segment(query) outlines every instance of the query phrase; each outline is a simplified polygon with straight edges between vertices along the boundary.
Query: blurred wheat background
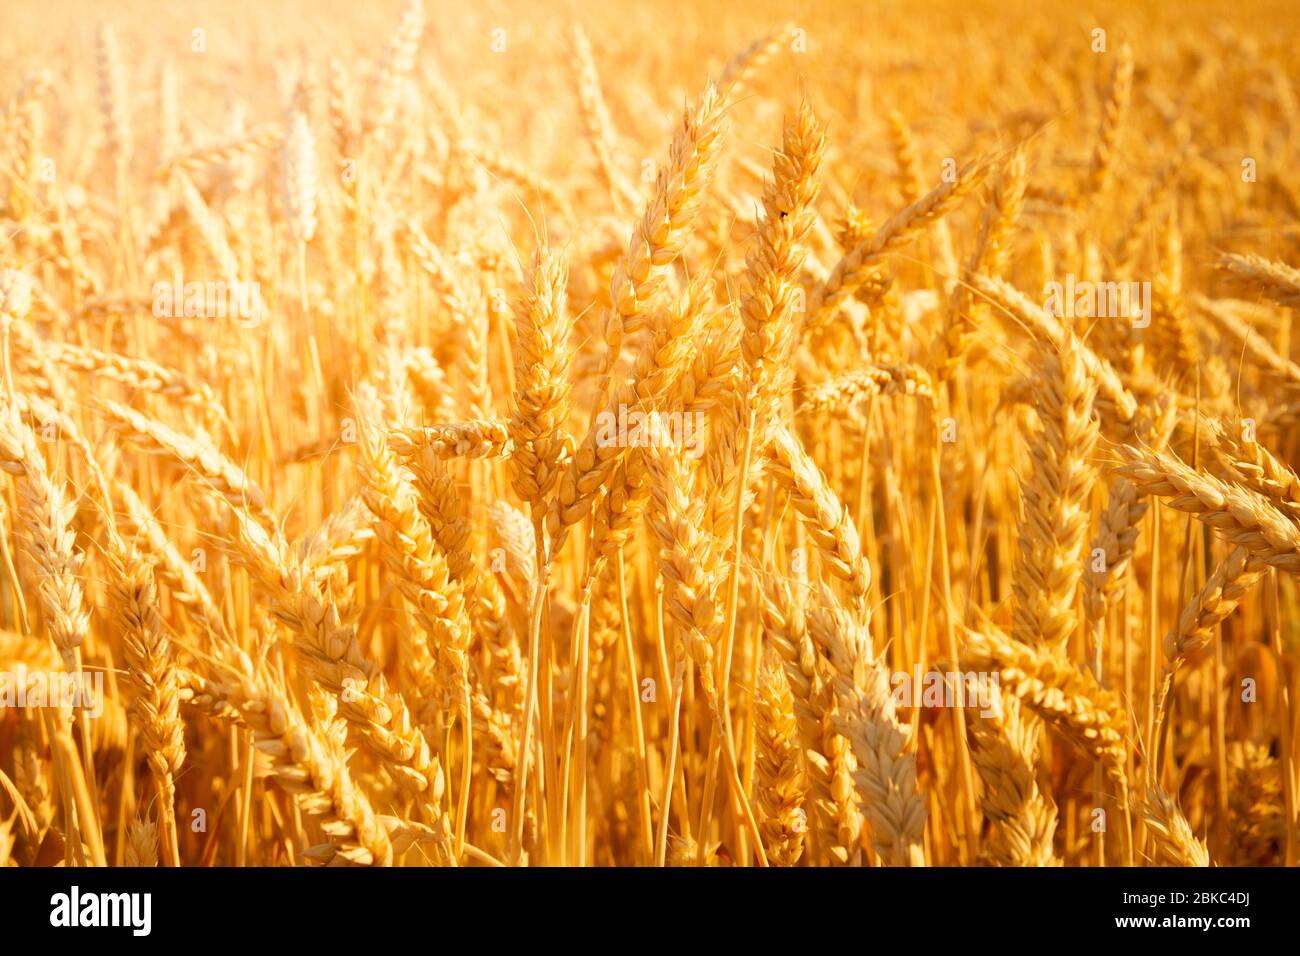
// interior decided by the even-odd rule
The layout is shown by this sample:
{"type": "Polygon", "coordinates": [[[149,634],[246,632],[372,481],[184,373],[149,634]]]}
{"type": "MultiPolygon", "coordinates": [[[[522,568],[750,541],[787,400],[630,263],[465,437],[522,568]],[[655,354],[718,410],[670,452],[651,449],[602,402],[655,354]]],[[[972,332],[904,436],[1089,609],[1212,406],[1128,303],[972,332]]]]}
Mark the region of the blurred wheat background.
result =
{"type": "Polygon", "coordinates": [[[1300,480],[1294,471],[1300,387],[1291,320],[1300,298],[1300,108],[1295,7],[1287,3],[1099,4],[1086,16],[1017,3],[486,3],[10,3],[0,44],[0,865],[1293,865],[1297,850],[1300,480]],[[17,703],[63,673],[102,683],[102,714],[67,702],[17,703]],[[1130,289],[1127,307],[1062,308],[1052,289],[1130,289]],[[609,427],[633,413],[675,423],[664,435],[609,427]]]}

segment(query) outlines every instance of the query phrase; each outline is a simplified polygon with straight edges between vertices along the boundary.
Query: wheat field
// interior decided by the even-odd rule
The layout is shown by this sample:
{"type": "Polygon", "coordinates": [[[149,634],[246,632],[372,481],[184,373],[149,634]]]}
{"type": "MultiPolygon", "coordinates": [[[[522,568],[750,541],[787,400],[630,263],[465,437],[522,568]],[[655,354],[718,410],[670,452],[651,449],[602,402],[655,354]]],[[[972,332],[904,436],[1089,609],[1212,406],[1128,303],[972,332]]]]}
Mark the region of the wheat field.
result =
{"type": "Polygon", "coordinates": [[[1246,866],[1295,864],[1300,773],[1300,476],[1300,360],[1291,325],[1300,292],[1300,85],[1295,7],[1245,0],[1065,14],[1027,3],[640,3],[225,3],[13,3],[0,41],[0,864],[11,866],[1246,866]]]}

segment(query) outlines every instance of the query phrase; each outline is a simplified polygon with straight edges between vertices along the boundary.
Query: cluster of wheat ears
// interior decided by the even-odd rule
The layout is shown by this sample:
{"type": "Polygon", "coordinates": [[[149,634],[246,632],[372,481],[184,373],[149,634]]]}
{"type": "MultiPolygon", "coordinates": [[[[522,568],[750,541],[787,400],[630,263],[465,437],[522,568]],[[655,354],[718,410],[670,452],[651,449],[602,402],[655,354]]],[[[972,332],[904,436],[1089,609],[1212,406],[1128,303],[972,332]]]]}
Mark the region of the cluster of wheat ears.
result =
{"type": "Polygon", "coordinates": [[[368,51],[293,42],[244,48],[169,11],[169,46],[131,42],[128,21],[80,28],[58,55],[5,53],[0,144],[0,710],[0,865],[610,865],[797,866],[1293,864],[1297,853],[1300,478],[1292,468],[1300,388],[1290,322],[1300,300],[1299,96],[1291,48],[1228,25],[966,22],[892,20],[879,35],[845,4],[797,23],[730,10],[727,28],[680,33],[632,6],[563,17],[523,10],[450,29],[411,0],[368,51]],[[53,686],[59,673],[102,688],[100,704],[15,705],[15,681],[53,686]],[[1051,302],[1052,286],[1102,288],[1096,301],[1051,302]],[[1129,308],[1113,309],[1115,283],[1137,283],[1129,308]]]}

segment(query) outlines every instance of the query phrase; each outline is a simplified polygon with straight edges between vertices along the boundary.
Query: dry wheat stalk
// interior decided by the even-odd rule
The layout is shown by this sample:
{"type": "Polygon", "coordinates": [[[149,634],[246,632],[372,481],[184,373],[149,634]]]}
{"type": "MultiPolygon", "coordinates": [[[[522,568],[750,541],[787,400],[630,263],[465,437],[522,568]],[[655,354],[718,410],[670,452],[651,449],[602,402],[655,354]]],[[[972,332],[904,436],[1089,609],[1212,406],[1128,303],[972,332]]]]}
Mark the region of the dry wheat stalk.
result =
{"type": "Polygon", "coordinates": [[[391,865],[394,848],[363,792],[355,787],[343,758],[344,721],[336,720],[314,729],[264,678],[244,678],[227,684],[223,697],[253,735],[254,747],[268,758],[271,774],[279,786],[295,797],[304,814],[315,820],[327,842],[305,849],[304,857],[324,865],[391,865]]]}
{"type": "Polygon", "coordinates": [[[123,864],[128,867],[139,867],[152,868],[158,866],[158,825],[151,819],[138,816],[131,821],[128,832],[126,849],[123,864]]]}
{"type": "Polygon", "coordinates": [[[1233,777],[1229,794],[1233,813],[1229,823],[1232,833],[1232,861],[1234,865],[1273,865],[1280,861],[1285,830],[1282,790],[1283,784],[1278,760],[1269,754],[1266,748],[1248,741],[1230,744],[1229,759],[1233,777]]]}
{"type": "Polygon", "coordinates": [[[385,677],[363,652],[356,639],[355,626],[345,623],[337,606],[322,594],[317,584],[290,564],[284,543],[271,538],[264,529],[240,511],[235,513],[238,536],[235,542],[252,572],[272,596],[274,614],[292,628],[312,678],[332,693],[340,695],[339,714],[349,723],[399,784],[422,794],[436,813],[440,813],[444,786],[443,772],[421,732],[413,726],[412,715],[401,695],[391,690],[385,677]]]}
{"type": "Polygon", "coordinates": [[[372,94],[372,108],[365,125],[366,134],[375,135],[385,130],[394,120],[402,85],[413,69],[424,26],[424,12],[421,0],[408,0],[402,11],[401,17],[385,48],[372,94]]]}
{"type": "Polygon", "coordinates": [[[575,80],[585,135],[596,161],[597,168],[611,197],[620,209],[636,199],[634,189],[617,167],[618,134],[602,90],[599,74],[587,35],[580,24],[575,23],[569,34],[569,40],[576,63],[575,80]]]}
{"type": "Polygon", "coordinates": [[[746,94],[748,83],[776,53],[784,42],[792,36],[793,24],[783,24],[736,53],[724,66],[717,79],[716,86],[731,102],[735,102],[746,94]]]}
{"type": "Polygon", "coordinates": [[[1300,387],[1300,365],[1278,352],[1264,337],[1255,332],[1251,325],[1234,309],[1219,301],[1209,299],[1203,296],[1194,296],[1192,300],[1194,305],[1232,339],[1235,347],[1245,350],[1255,366],[1273,376],[1288,388],[1300,387]]]}
{"type": "MultiPolygon", "coordinates": [[[[132,388],[173,397],[183,403],[197,405],[219,417],[225,417],[211,388],[203,383],[193,381],[182,373],[145,359],[124,356],[62,343],[44,342],[39,344],[43,358],[58,366],[101,377],[132,388]]],[[[37,347],[36,341],[30,337],[21,335],[17,337],[24,347],[37,347]]]]}
{"type": "Polygon", "coordinates": [[[1300,520],[1300,479],[1291,467],[1281,461],[1267,448],[1259,442],[1241,437],[1224,422],[1202,418],[1198,424],[1204,427],[1207,439],[1212,445],[1213,452],[1230,477],[1237,483],[1262,495],[1272,504],[1295,520],[1300,520]]]}
{"type": "Polygon", "coordinates": [[[66,497],[62,483],[53,481],[31,429],[18,422],[11,406],[0,407],[0,468],[17,477],[18,509],[15,518],[16,535],[33,567],[36,577],[35,585],[50,636],[62,659],[64,667],[69,672],[79,672],[78,651],[86,638],[89,622],[80,575],[83,557],[75,547],[75,535],[70,526],[76,502],[66,497]]]}
{"type": "Polygon", "coordinates": [[[376,535],[382,546],[384,558],[421,625],[423,637],[412,635],[407,646],[418,672],[425,673],[419,662],[426,657],[437,661],[436,695],[445,714],[457,709],[463,719],[470,719],[468,662],[469,624],[460,583],[452,578],[446,553],[437,546],[427,521],[420,512],[417,494],[384,442],[381,431],[373,421],[362,421],[359,438],[359,465],[364,483],[362,496],[376,520],[376,535]]]}
{"type": "Polygon", "coordinates": [[[1249,549],[1237,546],[1214,570],[1199,593],[1191,599],[1181,614],[1177,624],[1164,638],[1163,646],[1167,668],[1172,671],[1185,658],[1206,645],[1212,638],[1216,626],[1233,612],[1242,598],[1267,571],[1267,565],[1253,558],[1249,549]]]}
{"type": "MultiPolygon", "coordinates": [[[[1063,330],[1059,321],[1003,280],[973,274],[969,280],[976,290],[1026,328],[1052,342],[1061,342],[1063,330]]],[[[1132,422],[1138,411],[1138,403],[1112,366],[1083,343],[1076,342],[1074,346],[1088,375],[1097,384],[1098,400],[1105,399],[1107,414],[1114,414],[1124,425],[1132,422]]]]}
{"type": "Polygon", "coordinates": [[[96,36],[96,61],[99,103],[103,121],[103,133],[106,146],[113,161],[121,170],[129,161],[131,149],[131,132],[123,66],[115,32],[110,24],[100,23],[96,36]]]}
{"type": "Polygon", "coordinates": [[[283,137],[283,128],[269,124],[240,137],[213,145],[199,148],[171,158],[157,167],[154,174],[155,178],[164,181],[170,179],[173,172],[194,172],[209,166],[226,164],[237,158],[253,158],[277,145],[283,137]]]}
{"type": "Polygon", "coordinates": [[[550,540],[548,550],[553,557],[572,527],[590,513],[601,488],[608,484],[614,471],[628,451],[627,443],[619,439],[613,424],[633,408],[647,413],[659,408],[690,360],[690,350],[702,321],[705,291],[697,284],[685,289],[680,301],[659,313],[652,325],[645,348],[639,353],[628,382],[620,386],[595,418],[585,437],[562,471],[547,517],[550,540]]]}
{"type": "Polygon", "coordinates": [[[1134,65],[1131,47],[1124,43],[1116,52],[1103,107],[1103,113],[1089,172],[1088,188],[1094,196],[1105,189],[1116,163],[1120,135],[1129,106],[1133,86],[1134,65]]]}
{"type": "MultiPolygon", "coordinates": [[[[1084,610],[1091,625],[1090,648],[1101,647],[1106,612],[1123,598],[1129,571],[1139,535],[1139,527],[1149,508],[1149,502],[1128,479],[1119,476],[1111,484],[1105,509],[1100,516],[1098,529],[1089,549],[1083,578],[1084,610]]],[[[1173,402],[1164,404],[1151,423],[1151,447],[1159,449],[1166,447],[1176,422],[1176,406],[1173,402]]]]}
{"type": "Polygon", "coordinates": [[[301,242],[310,242],[316,230],[317,219],[316,214],[318,180],[315,150],[315,140],[306,116],[300,111],[291,115],[285,136],[281,195],[289,225],[295,239],[301,242]]]}
{"type": "MultiPolygon", "coordinates": [[[[1012,251],[1012,239],[1023,202],[1026,183],[1026,161],[1023,149],[1017,149],[1001,176],[991,189],[983,211],[975,248],[966,264],[966,274],[999,278],[1005,273],[1012,251]]],[[[957,288],[945,318],[945,325],[938,373],[945,380],[951,380],[966,354],[977,331],[978,303],[972,299],[967,284],[961,283],[957,288]]]]}
{"type": "Polygon", "coordinates": [[[172,174],[172,180],[180,191],[181,203],[187,216],[199,234],[205,249],[215,265],[222,280],[232,287],[238,280],[240,271],[238,261],[230,244],[226,229],[219,215],[210,208],[193,182],[181,172],[172,174]]]}
{"type": "Polygon", "coordinates": [[[806,254],[804,247],[815,216],[812,206],[818,194],[817,174],[826,148],[825,136],[806,101],[794,118],[785,121],[782,150],[775,154],[773,178],[764,189],[762,218],[755,245],[749,255],[746,270],[747,289],[740,306],[744,330],[740,344],[749,379],[750,401],[758,406],[750,411],[764,432],[775,405],[788,388],[792,374],[789,365],[795,332],[797,280],[806,254]]]}

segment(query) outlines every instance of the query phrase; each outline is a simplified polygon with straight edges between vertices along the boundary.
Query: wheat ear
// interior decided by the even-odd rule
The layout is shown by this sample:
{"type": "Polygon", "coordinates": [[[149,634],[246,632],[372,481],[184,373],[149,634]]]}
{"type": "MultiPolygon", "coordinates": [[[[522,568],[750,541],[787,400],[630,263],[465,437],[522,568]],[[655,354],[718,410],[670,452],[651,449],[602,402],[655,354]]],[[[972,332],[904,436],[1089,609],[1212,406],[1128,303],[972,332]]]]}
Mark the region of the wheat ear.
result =
{"type": "Polygon", "coordinates": [[[794,866],[803,852],[806,816],[802,808],[804,799],[793,698],[787,681],[775,655],[769,652],[769,658],[764,661],[755,698],[755,710],[757,755],[755,759],[756,791],[761,812],[760,822],[769,861],[776,866],[794,866]]]}
{"type": "Polygon", "coordinates": [[[818,859],[842,866],[857,860],[862,819],[856,804],[852,773],[856,767],[849,742],[833,725],[838,703],[830,682],[829,666],[810,637],[803,594],[777,578],[770,577],[764,582],[761,621],[765,642],[779,657],[792,694],[797,736],[809,785],[809,800],[813,811],[810,829],[818,859]]]}
{"type": "Polygon", "coordinates": [[[863,555],[857,531],[848,513],[818,467],[787,428],[775,429],[769,452],[772,475],[787,492],[828,571],[846,583],[853,607],[862,619],[866,618],[871,577],[870,567],[863,555]]]}
{"type": "Polygon", "coordinates": [[[1193,470],[1169,453],[1123,446],[1119,450],[1125,461],[1117,467],[1117,472],[1132,481],[1140,493],[1163,497],[1171,508],[1191,515],[1208,525],[1224,540],[1244,547],[1259,561],[1292,573],[1300,573],[1300,528],[1263,496],[1251,490],[1193,470]]]}
{"type": "Polygon", "coordinates": [[[1174,799],[1169,794],[1158,788],[1153,787],[1148,790],[1142,805],[1143,818],[1153,836],[1158,860],[1166,865],[1188,867],[1206,867],[1210,865],[1208,853],[1204,844],[1196,838],[1187,821],[1174,799]]]}
{"type": "Polygon", "coordinates": [[[169,641],[163,632],[152,570],[134,548],[128,546],[109,553],[110,576],[109,595],[117,629],[122,638],[129,681],[134,690],[131,714],[141,734],[141,743],[159,791],[158,813],[162,856],[168,866],[180,866],[175,807],[175,783],[186,757],[183,725],[180,718],[177,683],[169,641]]]}
{"type": "Polygon", "coordinates": [[[876,230],[871,237],[856,246],[842,257],[827,277],[810,295],[803,328],[807,330],[817,329],[829,323],[842,304],[855,293],[858,288],[872,276],[874,268],[879,261],[932,223],[942,218],[982,181],[988,168],[986,163],[971,162],[958,171],[955,176],[902,210],[876,230]]]}
{"type": "Polygon", "coordinates": [[[573,325],[566,313],[567,270],[562,260],[545,250],[538,250],[527,289],[515,312],[515,382],[514,407],[508,424],[513,451],[510,462],[513,489],[530,508],[534,521],[540,521],[565,459],[565,437],[562,430],[568,416],[571,385],[568,375],[572,354],[567,342],[573,325]]]}
{"type": "Polygon", "coordinates": [[[898,719],[887,668],[873,656],[866,625],[835,605],[815,607],[809,619],[809,632],[818,648],[822,649],[835,672],[831,682],[840,706],[832,722],[850,743],[857,765],[852,777],[871,830],[873,846],[883,861],[892,866],[922,866],[925,860],[923,842],[926,817],[925,800],[917,785],[915,753],[909,752],[910,728],[898,719]]]}
{"type": "Polygon", "coordinates": [[[718,160],[722,144],[723,104],[715,88],[710,83],[697,101],[687,110],[671,147],[668,163],[658,174],[656,188],[630,238],[625,253],[616,266],[609,285],[609,307],[605,311],[602,324],[606,348],[596,373],[600,377],[595,409],[602,409],[609,386],[611,370],[618,360],[624,338],[644,325],[667,279],[667,268],[680,254],[690,234],[718,160]]]}
{"type": "Polygon", "coordinates": [[[1093,410],[1095,387],[1089,378],[1072,335],[1067,333],[1055,348],[1041,349],[1038,417],[1042,427],[1030,443],[1031,475],[1023,487],[1018,559],[1013,587],[1016,599],[1012,636],[1023,643],[1043,645],[1055,653],[1063,653],[1077,624],[1075,604],[1084,565],[1084,553],[1089,521],[1088,500],[1095,471],[1090,460],[1100,432],[1093,410]]]}
{"type": "Polygon", "coordinates": [[[1039,722],[1023,713],[1018,698],[1001,692],[997,685],[991,685],[990,706],[987,710],[970,709],[967,724],[973,763],[984,785],[981,807],[990,827],[981,846],[981,860],[997,866],[1043,866],[1060,865],[1052,844],[1057,822],[1056,806],[1037,784],[1035,762],[1039,722]]]}
{"type": "Polygon", "coordinates": [[[1011,640],[990,627],[969,634],[962,653],[962,669],[998,674],[1002,693],[1016,695],[1023,704],[1098,762],[1124,794],[1126,790],[1124,771],[1128,754],[1124,712],[1112,693],[1098,685],[1091,674],[1041,648],[1030,647],[1011,640]]]}

